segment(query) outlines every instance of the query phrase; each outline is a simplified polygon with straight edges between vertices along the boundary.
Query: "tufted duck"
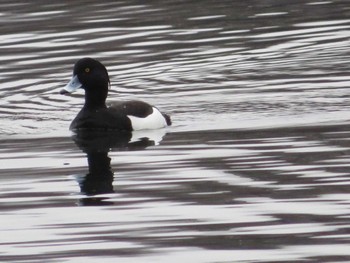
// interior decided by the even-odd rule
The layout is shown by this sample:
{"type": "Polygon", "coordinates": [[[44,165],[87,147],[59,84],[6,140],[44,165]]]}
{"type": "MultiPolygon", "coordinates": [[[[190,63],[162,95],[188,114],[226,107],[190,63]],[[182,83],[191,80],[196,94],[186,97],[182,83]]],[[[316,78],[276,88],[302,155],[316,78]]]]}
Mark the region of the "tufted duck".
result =
{"type": "Polygon", "coordinates": [[[166,114],[160,112],[157,108],[142,101],[134,101],[116,102],[110,103],[107,107],[106,102],[110,81],[107,70],[103,64],[98,61],[91,58],[82,58],[76,62],[73,72],[73,76],[69,83],[59,92],[62,94],[71,93],[80,88],[84,89],[85,93],[85,104],[81,110],[72,122],[70,126],[70,130],[88,129],[111,130],[128,131],[148,129],[159,129],[171,125],[170,117],[166,114]]]}

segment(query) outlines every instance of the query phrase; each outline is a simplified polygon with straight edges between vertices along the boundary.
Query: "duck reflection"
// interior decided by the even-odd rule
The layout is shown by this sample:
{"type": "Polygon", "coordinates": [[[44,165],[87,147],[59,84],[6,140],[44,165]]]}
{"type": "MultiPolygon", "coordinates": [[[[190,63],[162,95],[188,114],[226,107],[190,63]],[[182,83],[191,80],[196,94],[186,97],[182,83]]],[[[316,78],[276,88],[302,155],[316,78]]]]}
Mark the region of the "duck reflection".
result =
{"type": "Polygon", "coordinates": [[[79,205],[87,206],[96,205],[111,205],[114,203],[110,201],[109,202],[108,197],[100,195],[103,195],[114,193],[113,180],[114,182],[114,173],[111,167],[111,158],[107,155],[111,151],[124,151],[141,150],[153,145],[157,145],[162,139],[165,134],[165,130],[159,130],[155,131],[133,132],[106,132],[79,131],[72,136],[72,139],[81,150],[87,154],[88,172],[85,176],[78,178],[81,193],[86,196],[79,201],[79,205]]]}

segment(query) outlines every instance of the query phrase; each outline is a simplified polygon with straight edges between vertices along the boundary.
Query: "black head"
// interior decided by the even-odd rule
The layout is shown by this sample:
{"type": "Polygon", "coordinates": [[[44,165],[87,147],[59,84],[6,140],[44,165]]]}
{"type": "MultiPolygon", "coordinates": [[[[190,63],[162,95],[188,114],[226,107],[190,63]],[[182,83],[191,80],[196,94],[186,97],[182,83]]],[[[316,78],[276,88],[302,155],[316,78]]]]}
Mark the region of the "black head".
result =
{"type": "Polygon", "coordinates": [[[107,70],[103,64],[96,60],[91,58],[82,58],[76,62],[74,68],[73,72],[73,76],[77,76],[81,84],[83,89],[87,90],[93,88],[108,88],[110,82],[107,70]]]}
{"type": "Polygon", "coordinates": [[[109,84],[110,83],[108,74],[107,70],[103,64],[98,61],[91,58],[84,58],[77,61],[74,67],[73,76],[70,82],[61,90],[61,94],[71,93],[75,91],[80,88],[85,89],[85,107],[90,108],[94,108],[105,107],[105,101],[107,97],[109,84]]]}

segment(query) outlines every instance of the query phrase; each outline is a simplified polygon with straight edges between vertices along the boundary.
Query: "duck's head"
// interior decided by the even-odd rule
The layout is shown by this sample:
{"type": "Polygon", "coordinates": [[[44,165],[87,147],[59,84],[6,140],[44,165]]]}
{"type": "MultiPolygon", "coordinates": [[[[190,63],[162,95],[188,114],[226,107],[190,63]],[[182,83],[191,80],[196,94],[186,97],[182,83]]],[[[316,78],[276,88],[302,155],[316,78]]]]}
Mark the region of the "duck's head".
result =
{"type": "Polygon", "coordinates": [[[76,62],[74,68],[73,72],[73,76],[69,83],[59,92],[62,94],[71,93],[76,91],[77,89],[81,88],[88,92],[92,92],[97,89],[99,90],[106,89],[108,90],[109,84],[110,82],[107,70],[103,64],[96,60],[91,58],[82,58],[76,62]]]}

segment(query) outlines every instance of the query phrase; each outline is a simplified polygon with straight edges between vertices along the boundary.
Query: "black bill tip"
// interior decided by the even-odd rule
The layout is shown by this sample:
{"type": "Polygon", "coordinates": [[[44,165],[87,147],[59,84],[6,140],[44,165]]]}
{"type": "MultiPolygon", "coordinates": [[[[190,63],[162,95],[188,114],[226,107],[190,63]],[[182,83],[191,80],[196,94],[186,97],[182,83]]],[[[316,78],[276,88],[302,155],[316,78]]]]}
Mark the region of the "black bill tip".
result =
{"type": "Polygon", "coordinates": [[[59,93],[62,95],[70,94],[69,93],[67,90],[63,89],[61,89],[59,93]]]}

